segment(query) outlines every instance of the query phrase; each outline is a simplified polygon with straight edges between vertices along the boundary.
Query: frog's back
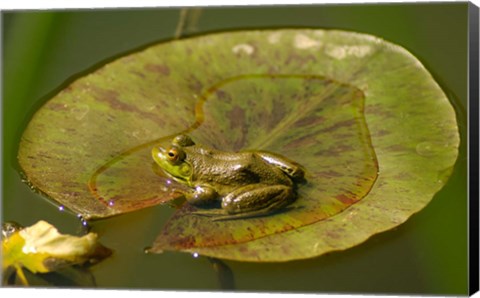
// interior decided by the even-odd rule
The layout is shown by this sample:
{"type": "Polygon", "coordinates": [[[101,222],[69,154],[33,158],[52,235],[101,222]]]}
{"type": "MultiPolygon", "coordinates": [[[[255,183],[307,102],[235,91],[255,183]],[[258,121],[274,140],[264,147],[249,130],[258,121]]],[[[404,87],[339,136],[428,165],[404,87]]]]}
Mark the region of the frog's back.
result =
{"type": "Polygon", "coordinates": [[[189,161],[195,170],[192,179],[193,181],[208,184],[214,186],[222,193],[227,193],[240,186],[259,183],[275,185],[275,184],[292,185],[291,180],[278,169],[269,165],[261,158],[256,154],[252,152],[247,152],[231,153],[214,150],[207,150],[199,148],[195,148],[195,158],[189,161]]]}

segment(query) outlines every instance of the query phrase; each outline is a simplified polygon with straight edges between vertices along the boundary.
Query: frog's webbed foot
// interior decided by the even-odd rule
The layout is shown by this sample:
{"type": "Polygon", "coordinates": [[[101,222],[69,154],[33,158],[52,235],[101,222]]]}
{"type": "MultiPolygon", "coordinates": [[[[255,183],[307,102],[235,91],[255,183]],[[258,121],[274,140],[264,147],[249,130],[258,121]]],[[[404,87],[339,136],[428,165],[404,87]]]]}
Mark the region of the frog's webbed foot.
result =
{"type": "Polygon", "coordinates": [[[268,216],[276,214],[285,212],[294,208],[290,207],[284,207],[286,208],[270,210],[272,209],[263,209],[246,213],[232,214],[220,216],[212,218],[212,221],[223,221],[228,220],[245,219],[259,217],[268,216]]]}
{"type": "Polygon", "coordinates": [[[216,217],[225,215],[225,212],[221,209],[209,209],[205,210],[197,210],[190,213],[190,214],[195,215],[207,217],[216,217]]]}
{"type": "Polygon", "coordinates": [[[224,221],[229,220],[246,219],[251,218],[271,215],[286,212],[299,207],[285,207],[285,208],[273,211],[269,209],[263,209],[252,212],[245,213],[231,214],[226,214],[224,210],[220,209],[210,210],[198,210],[190,213],[193,215],[209,217],[211,221],[224,221]]]}

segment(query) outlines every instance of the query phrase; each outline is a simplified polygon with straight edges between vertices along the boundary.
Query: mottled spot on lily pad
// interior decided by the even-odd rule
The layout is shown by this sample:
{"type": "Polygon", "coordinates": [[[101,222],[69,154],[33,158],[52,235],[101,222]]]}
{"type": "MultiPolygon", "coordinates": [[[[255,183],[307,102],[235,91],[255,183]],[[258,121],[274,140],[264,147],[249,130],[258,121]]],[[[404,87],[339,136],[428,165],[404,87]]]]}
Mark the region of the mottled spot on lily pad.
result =
{"type": "Polygon", "coordinates": [[[153,72],[156,72],[164,76],[168,76],[170,73],[171,72],[169,67],[167,65],[161,64],[146,64],[145,66],[145,70],[153,72]]]}

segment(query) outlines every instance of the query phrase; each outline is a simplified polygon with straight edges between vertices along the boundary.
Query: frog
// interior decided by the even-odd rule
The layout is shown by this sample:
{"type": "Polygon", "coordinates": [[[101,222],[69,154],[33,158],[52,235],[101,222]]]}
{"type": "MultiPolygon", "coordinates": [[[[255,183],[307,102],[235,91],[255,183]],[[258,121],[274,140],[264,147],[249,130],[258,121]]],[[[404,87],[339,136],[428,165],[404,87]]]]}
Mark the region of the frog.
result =
{"type": "Polygon", "coordinates": [[[285,208],[297,199],[297,184],[305,180],[305,170],[301,165],[279,154],[258,150],[250,150],[234,152],[223,151],[199,144],[196,144],[188,134],[179,134],[172,138],[170,146],[154,146],[151,153],[154,161],[165,174],[181,184],[186,185],[188,190],[181,193],[188,203],[199,208],[192,214],[209,216],[215,221],[265,216],[285,208]],[[216,204],[221,208],[201,209],[216,204]]]}

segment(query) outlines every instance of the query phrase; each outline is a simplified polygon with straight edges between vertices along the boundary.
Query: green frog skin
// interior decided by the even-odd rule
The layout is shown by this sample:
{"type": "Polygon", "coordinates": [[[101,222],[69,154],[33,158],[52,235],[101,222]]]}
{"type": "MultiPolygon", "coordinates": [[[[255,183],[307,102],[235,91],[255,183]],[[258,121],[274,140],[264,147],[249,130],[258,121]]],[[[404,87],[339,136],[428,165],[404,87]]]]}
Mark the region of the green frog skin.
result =
{"type": "Polygon", "coordinates": [[[304,171],[301,166],[280,155],[261,151],[226,152],[213,149],[197,144],[187,135],[178,135],[173,139],[169,148],[156,147],[152,148],[152,156],[154,160],[165,173],[177,181],[190,187],[190,191],[184,193],[186,200],[194,206],[204,206],[220,201],[221,211],[199,211],[194,213],[201,215],[214,216],[212,220],[221,220],[259,216],[265,215],[285,207],[296,199],[295,182],[304,179],[304,171]]]}

